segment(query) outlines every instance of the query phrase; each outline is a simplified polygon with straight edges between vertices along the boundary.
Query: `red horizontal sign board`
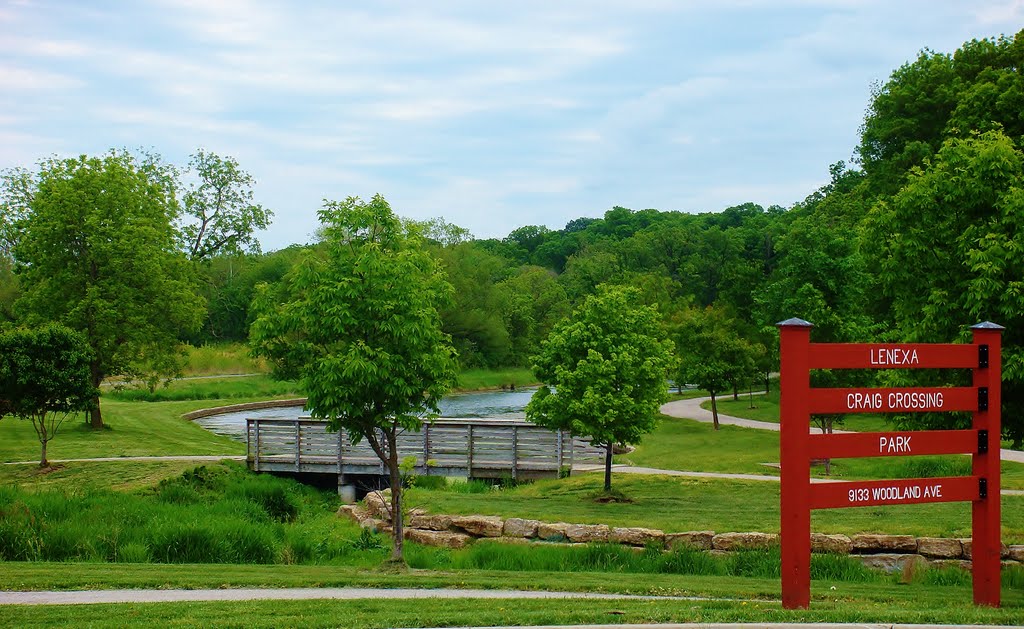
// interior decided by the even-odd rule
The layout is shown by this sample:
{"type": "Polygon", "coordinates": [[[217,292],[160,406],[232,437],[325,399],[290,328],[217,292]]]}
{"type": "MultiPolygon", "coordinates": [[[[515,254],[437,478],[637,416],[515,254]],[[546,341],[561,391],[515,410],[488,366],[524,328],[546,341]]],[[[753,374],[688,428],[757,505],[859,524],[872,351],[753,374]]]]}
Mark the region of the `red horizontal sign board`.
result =
{"type": "Polygon", "coordinates": [[[978,346],[972,344],[823,344],[809,343],[809,369],[902,369],[925,368],[978,368],[978,346]]]}
{"type": "Polygon", "coordinates": [[[974,501],[980,499],[979,476],[926,478],[856,482],[841,482],[816,484],[810,485],[810,509],[817,509],[948,502],[961,501],[974,501]]]}
{"type": "Polygon", "coordinates": [[[809,389],[809,410],[810,414],[853,413],[889,413],[924,412],[978,411],[978,389],[971,387],[933,387],[931,388],[852,388],[848,389],[828,388],[809,389]]]}
{"type": "Polygon", "coordinates": [[[809,436],[808,457],[813,459],[901,456],[957,454],[972,454],[978,451],[978,431],[971,429],[952,430],[857,433],[825,434],[813,434],[809,436]]]}

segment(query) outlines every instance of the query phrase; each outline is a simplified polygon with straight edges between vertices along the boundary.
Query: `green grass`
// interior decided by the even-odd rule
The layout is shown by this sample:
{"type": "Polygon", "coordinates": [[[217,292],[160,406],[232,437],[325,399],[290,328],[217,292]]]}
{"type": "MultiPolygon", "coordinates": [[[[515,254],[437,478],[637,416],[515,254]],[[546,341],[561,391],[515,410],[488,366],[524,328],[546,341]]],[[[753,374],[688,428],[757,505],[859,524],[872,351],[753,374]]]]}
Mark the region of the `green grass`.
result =
{"type": "Polygon", "coordinates": [[[302,397],[303,393],[296,382],[274,380],[265,374],[240,377],[214,377],[197,380],[175,380],[152,391],[144,387],[133,387],[105,392],[105,398],[122,401],[155,402],[199,400],[221,400],[228,401],[240,399],[274,399],[292,397],[302,397]]]}
{"type": "Polygon", "coordinates": [[[338,498],[330,492],[320,492],[290,480],[252,473],[236,462],[196,467],[145,491],[117,492],[105,489],[30,492],[14,487],[0,487],[0,561],[82,561],[180,563],[340,563],[359,566],[377,565],[387,556],[382,538],[368,535],[350,521],[340,521],[334,514],[338,498]]]}
{"type": "Polygon", "coordinates": [[[537,384],[536,378],[529,368],[509,367],[493,369],[467,369],[462,371],[458,378],[457,389],[463,391],[472,391],[501,388],[513,385],[517,387],[528,386],[537,384]]]}
{"type": "Polygon", "coordinates": [[[186,364],[184,370],[184,376],[200,376],[226,374],[240,374],[265,373],[270,371],[264,359],[255,359],[250,356],[248,345],[241,343],[221,343],[205,345],[197,347],[187,346],[186,364]]]}
{"type": "Polygon", "coordinates": [[[689,420],[662,416],[656,429],[651,433],[644,436],[633,452],[616,457],[617,462],[633,465],[661,469],[768,475],[778,475],[778,470],[762,465],[779,461],[779,433],[723,425],[718,432],[711,425],[689,420]]]}
{"type": "Polygon", "coordinates": [[[568,579],[561,573],[520,574],[486,571],[440,573],[418,572],[392,575],[341,568],[293,566],[118,566],[116,572],[102,564],[8,564],[0,579],[3,589],[37,589],[58,583],[73,587],[84,582],[111,587],[249,587],[271,584],[283,586],[470,587],[616,592],[705,597],[725,600],[555,600],[471,599],[262,601],[64,606],[5,606],[1,613],[10,626],[77,626],[114,627],[129,624],[170,626],[323,627],[471,626],[688,622],[775,622],[928,623],[1015,625],[1024,623],[1024,596],[1020,590],[1004,588],[1002,609],[973,607],[969,586],[939,586],[919,584],[812,582],[812,609],[786,612],[777,601],[780,588],[778,579],[703,576],[647,575],[640,581],[633,575],[582,573],[568,579]]]}
{"type": "MultiPolygon", "coordinates": [[[[101,402],[106,428],[99,430],[89,429],[82,416],[69,417],[49,446],[49,458],[55,460],[63,459],[133,456],[190,455],[245,455],[245,445],[214,434],[194,423],[181,418],[182,413],[218,405],[209,401],[189,401],[160,403],[126,402],[104,397],[101,402]]],[[[12,418],[0,419],[0,462],[39,460],[39,447],[36,436],[29,422],[12,418]]],[[[237,399],[226,403],[257,400],[237,399]]]]}
{"type": "Polygon", "coordinates": [[[154,486],[162,480],[179,476],[185,471],[196,467],[197,463],[188,461],[103,461],[71,462],[57,465],[42,471],[35,465],[0,465],[0,486],[15,485],[28,491],[55,490],[65,492],[77,492],[107,489],[114,491],[133,491],[154,486]]]}
{"type": "MultiPolygon", "coordinates": [[[[599,490],[603,476],[599,473],[587,473],[559,481],[551,480],[481,493],[466,493],[415,488],[409,491],[407,503],[411,507],[423,507],[435,513],[493,515],[528,518],[551,522],[602,523],[614,526],[643,526],[673,532],[693,530],[779,532],[779,487],[777,483],[761,481],[708,480],[661,476],[613,475],[613,486],[632,499],[631,503],[596,503],[590,498],[599,490]]],[[[970,503],[943,503],[924,505],[907,505],[814,511],[812,515],[813,531],[852,534],[866,532],[948,537],[969,537],[971,529],[970,503]]],[[[1024,543],[1024,496],[1004,496],[1002,500],[1003,538],[1007,543],[1024,543]]]]}

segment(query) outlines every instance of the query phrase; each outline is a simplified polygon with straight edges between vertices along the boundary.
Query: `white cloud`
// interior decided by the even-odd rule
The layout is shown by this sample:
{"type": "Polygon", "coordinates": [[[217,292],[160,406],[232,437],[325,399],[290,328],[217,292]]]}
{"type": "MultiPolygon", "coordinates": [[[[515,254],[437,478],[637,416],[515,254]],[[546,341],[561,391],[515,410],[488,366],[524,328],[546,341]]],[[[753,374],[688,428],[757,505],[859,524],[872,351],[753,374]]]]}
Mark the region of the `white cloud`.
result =
{"type": "Polygon", "coordinates": [[[8,93],[19,91],[54,91],[74,89],[83,85],[83,81],[61,73],[43,70],[31,69],[9,65],[0,65],[0,83],[8,93]]]}

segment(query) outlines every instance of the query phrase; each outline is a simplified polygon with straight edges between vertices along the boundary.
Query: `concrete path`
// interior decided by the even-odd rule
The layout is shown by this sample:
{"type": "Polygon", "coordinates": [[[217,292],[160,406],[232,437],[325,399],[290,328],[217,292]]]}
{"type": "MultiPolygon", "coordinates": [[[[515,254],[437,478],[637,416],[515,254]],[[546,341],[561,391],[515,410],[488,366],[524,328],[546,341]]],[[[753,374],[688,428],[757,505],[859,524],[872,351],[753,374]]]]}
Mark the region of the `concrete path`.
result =
{"type": "MultiPolygon", "coordinates": [[[[704,423],[713,423],[713,413],[700,405],[710,400],[710,396],[676,401],[665,403],[660,409],[662,413],[672,417],[690,419],[704,423]]],[[[779,424],[774,422],[768,422],[739,418],[719,413],[719,424],[732,425],[755,429],[779,431],[779,424]]],[[[1000,460],[1024,463],[1024,451],[1005,449],[1000,450],[1000,460]]],[[[821,433],[820,429],[812,426],[811,433],[821,433]]],[[[834,430],[837,434],[849,431],[834,430]]],[[[763,396],[763,392],[754,394],[763,396]]]]}
{"type": "Polygon", "coordinates": [[[749,602],[753,599],[657,596],[579,592],[460,589],[367,588],[240,588],[236,589],[143,589],[70,591],[0,592],[0,605],[63,605],[216,601],[287,600],[434,599],[574,599],[641,600],[718,601],[749,602]]]}

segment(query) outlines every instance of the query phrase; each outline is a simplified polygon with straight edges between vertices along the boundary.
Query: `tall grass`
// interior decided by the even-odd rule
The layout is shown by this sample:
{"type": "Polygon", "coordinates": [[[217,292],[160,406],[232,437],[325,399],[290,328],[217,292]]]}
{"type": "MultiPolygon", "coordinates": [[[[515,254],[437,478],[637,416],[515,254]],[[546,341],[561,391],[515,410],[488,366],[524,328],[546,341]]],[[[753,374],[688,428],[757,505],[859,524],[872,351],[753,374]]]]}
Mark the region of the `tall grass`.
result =
{"type": "MultiPolygon", "coordinates": [[[[527,572],[539,571],[648,573],[769,578],[779,578],[781,561],[778,548],[740,551],[718,556],[698,550],[682,548],[666,552],[656,546],[640,549],[613,544],[593,544],[577,546],[538,543],[527,546],[482,540],[460,551],[446,551],[410,545],[407,558],[411,568],[439,570],[493,570],[527,572]]],[[[856,582],[873,582],[886,578],[865,568],[856,560],[845,556],[829,555],[815,555],[812,559],[812,578],[856,582]]]]}
{"type": "Polygon", "coordinates": [[[198,347],[188,346],[184,372],[186,376],[203,376],[208,375],[265,373],[269,370],[264,360],[250,357],[248,346],[242,343],[222,343],[203,345],[198,347]]]}
{"type": "Polygon", "coordinates": [[[129,494],[98,490],[83,492],[46,491],[29,493],[13,487],[0,488],[0,560],[39,561],[84,561],[186,563],[324,563],[335,562],[373,565],[383,559],[383,550],[374,555],[358,528],[333,516],[334,498],[290,481],[251,473],[235,463],[197,468],[143,493],[129,494]]]}
{"type": "Polygon", "coordinates": [[[264,375],[257,376],[173,381],[166,386],[159,386],[152,391],[144,387],[136,387],[110,390],[104,393],[105,397],[130,402],[157,402],[199,400],[225,400],[245,398],[272,398],[284,396],[296,397],[303,395],[295,381],[278,381],[264,375]]]}

